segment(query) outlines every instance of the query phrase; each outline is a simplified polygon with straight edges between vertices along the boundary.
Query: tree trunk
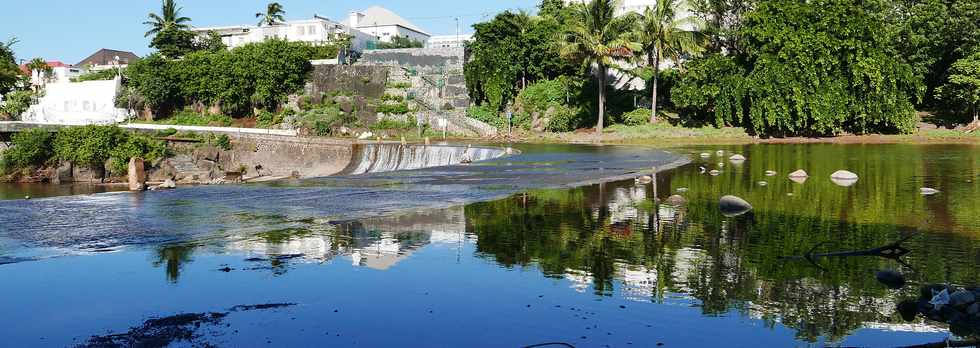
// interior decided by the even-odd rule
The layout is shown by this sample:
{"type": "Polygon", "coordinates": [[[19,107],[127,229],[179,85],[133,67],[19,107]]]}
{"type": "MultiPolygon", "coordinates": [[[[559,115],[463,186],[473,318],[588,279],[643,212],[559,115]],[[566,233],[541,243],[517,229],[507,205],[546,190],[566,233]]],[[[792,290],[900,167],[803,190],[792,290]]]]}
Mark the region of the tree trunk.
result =
{"type": "Polygon", "coordinates": [[[598,90],[599,94],[598,99],[598,119],[596,129],[596,134],[601,137],[603,131],[604,119],[605,93],[605,88],[606,78],[605,67],[602,63],[598,63],[598,81],[599,79],[598,90]]]}
{"type": "Polygon", "coordinates": [[[652,94],[651,105],[651,114],[650,123],[657,123],[657,113],[658,109],[657,105],[658,91],[659,69],[659,55],[655,55],[652,66],[653,70],[652,94]]]}

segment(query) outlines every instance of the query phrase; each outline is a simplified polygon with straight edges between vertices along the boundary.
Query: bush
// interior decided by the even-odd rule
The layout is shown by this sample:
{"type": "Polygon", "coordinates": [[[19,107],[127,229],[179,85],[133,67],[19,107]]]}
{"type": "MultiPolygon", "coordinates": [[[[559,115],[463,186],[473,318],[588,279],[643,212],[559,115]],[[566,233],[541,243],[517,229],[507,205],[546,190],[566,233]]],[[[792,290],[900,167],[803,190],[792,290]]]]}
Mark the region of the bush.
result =
{"type": "Polygon", "coordinates": [[[416,128],[415,122],[409,121],[404,121],[388,119],[383,119],[369,127],[372,131],[387,130],[408,130],[416,128]]]}
{"type": "Polygon", "coordinates": [[[177,130],[173,128],[166,128],[168,129],[161,130],[157,132],[157,136],[160,137],[168,137],[177,134],[177,130]]]}
{"type": "Polygon", "coordinates": [[[546,130],[550,132],[565,132],[572,131],[579,127],[582,119],[581,114],[581,110],[577,108],[572,108],[565,106],[559,106],[554,109],[554,112],[549,115],[549,121],[547,125],[546,130]]]}
{"type": "Polygon", "coordinates": [[[640,108],[626,113],[621,116],[622,123],[629,126],[634,126],[649,123],[650,119],[651,111],[652,110],[644,108],[640,108]]]}
{"type": "Polygon", "coordinates": [[[257,117],[257,126],[261,128],[272,128],[273,126],[281,124],[285,118],[285,114],[279,114],[267,111],[262,111],[257,117]]]}
{"type": "Polygon", "coordinates": [[[32,91],[25,90],[23,91],[17,91],[11,92],[5,95],[2,104],[0,104],[0,119],[15,120],[24,112],[28,110],[32,103],[35,95],[32,91]]]}
{"type": "Polygon", "coordinates": [[[120,72],[116,69],[105,69],[107,70],[92,71],[88,72],[77,77],[71,78],[72,83],[73,82],[98,81],[103,80],[111,80],[115,78],[120,72]]]}
{"type": "Polygon", "coordinates": [[[112,170],[121,173],[125,172],[129,159],[135,157],[151,162],[166,156],[167,152],[165,143],[151,138],[145,135],[126,132],[115,126],[99,126],[92,125],[81,127],[73,127],[61,129],[53,139],[52,148],[53,159],[69,161],[79,165],[94,167],[102,167],[106,161],[111,160],[112,170]]]}
{"type": "Polygon", "coordinates": [[[376,107],[376,112],[388,115],[404,115],[410,111],[406,102],[402,102],[395,104],[381,104],[376,107]]]}
{"type": "Polygon", "coordinates": [[[222,134],[215,137],[215,144],[217,147],[227,151],[231,150],[233,148],[231,142],[230,137],[226,134],[222,134]]]}
{"type": "Polygon", "coordinates": [[[6,150],[2,153],[3,157],[0,163],[0,169],[6,171],[33,166],[43,165],[53,157],[52,141],[54,138],[54,134],[42,129],[32,129],[27,131],[14,134],[11,140],[12,147],[6,150]]]}
{"type": "Polygon", "coordinates": [[[412,87],[412,85],[410,82],[406,82],[402,81],[404,82],[390,82],[387,84],[387,88],[398,89],[407,89],[412,87]]]}
{"type": "Polygon", "coordinates": [[[503,117],[492,107],[486,104],[483,105],[472,106],[467,109],[467,116],[474,119],[484,122],[498,129],[507,129],[507,120],[503,117]]]}

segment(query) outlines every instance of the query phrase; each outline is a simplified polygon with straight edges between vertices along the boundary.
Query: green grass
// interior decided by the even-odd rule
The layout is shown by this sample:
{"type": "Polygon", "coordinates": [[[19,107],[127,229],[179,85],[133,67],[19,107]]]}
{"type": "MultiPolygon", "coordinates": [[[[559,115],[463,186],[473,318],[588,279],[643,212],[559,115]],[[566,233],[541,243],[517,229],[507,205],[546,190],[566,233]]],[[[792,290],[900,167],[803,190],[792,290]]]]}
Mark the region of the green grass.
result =
{"type": "Polygon", "coordinates": [[[675,126],[664,123],[656,124],[645,124],[633,126],[628,126],[620,124],[612,125],[605,130],[606,135],[624,140],[643,139],[684,138],[751,138],[743,128],[717,128],[709,126],[696,128],[692,128],[675,126]]]}

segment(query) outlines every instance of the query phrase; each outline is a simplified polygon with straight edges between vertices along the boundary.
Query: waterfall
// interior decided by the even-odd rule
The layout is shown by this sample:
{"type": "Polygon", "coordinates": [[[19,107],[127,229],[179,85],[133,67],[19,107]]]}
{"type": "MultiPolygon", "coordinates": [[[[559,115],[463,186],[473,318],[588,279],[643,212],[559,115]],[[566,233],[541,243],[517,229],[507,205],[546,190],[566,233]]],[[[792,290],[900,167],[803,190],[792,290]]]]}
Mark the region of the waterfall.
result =
{"type": "Polygon", "coordinates": [[[475,162],[497,158],[504,155],[505,151],[501,149],[483,147],[435,146],[387,144],[360,144],[355,146],[352,162],[341,174],[349,175],[419,169],[460,164],[466,162],[475,162]]]}
{"type": "Polygon", "coordinates": [[[22,115],[22,121],[34,123],[63,124],[67,125],[108,124],[120,122],[126,120],[126,109],[115,108],[115,99],[121,83],[118,78],[114,80],[100,81],[90,81],[74,83],[67,82],[47,84],[44,90],[44,95],[37,105],[32,105],[29,110],[22,115]]]}

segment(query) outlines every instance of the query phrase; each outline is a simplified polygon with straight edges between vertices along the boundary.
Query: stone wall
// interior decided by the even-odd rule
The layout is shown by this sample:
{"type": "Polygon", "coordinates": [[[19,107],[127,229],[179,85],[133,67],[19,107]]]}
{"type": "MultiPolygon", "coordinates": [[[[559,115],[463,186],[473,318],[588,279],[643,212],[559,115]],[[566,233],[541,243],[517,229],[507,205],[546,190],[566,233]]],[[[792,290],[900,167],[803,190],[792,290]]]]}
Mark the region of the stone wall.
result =
{"type": "Polygon", "coordinates": [[[371,98],[379,98],[383,96],[388,78],[388,69],[383,67],[363,65],[315,65],[305,91],[307,96],[319,96],[326,93],[342,91],[371,98]]]}
{"type": "Polygon", "coordinates": [[[352,148],[350,143],[326,139],[285,137],[242,136],[234,140],[234,150],[225,152],[219,162],[223,168],[236,168],[244,164],[249,170],[251,175],[257,174],[253,170],[260,172],[264,175],[281,176],[316,177],[333,175],[344,169],[351,162],[352,148]],[[263,169],[255,170],[256,166],[263,169]]]}
{"type": "Polygon", "coordinates": [[[358,64],[373,66],[384,66],[390,68],[389,77],[394,82],[407,81],[412,85],[407,92],[413,95],[434,111],[442,111],[446,109],[464,109],[470,105],[470,101],[463,71],[465,60],[464,48],[416,48],[408,49],[374,50],[364,52],[358,64]]]}

